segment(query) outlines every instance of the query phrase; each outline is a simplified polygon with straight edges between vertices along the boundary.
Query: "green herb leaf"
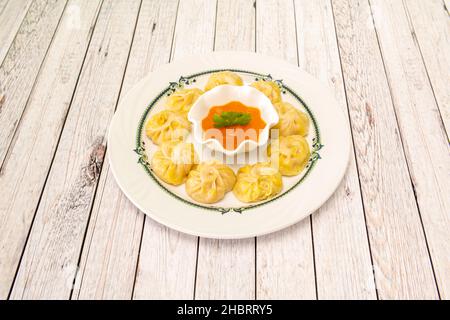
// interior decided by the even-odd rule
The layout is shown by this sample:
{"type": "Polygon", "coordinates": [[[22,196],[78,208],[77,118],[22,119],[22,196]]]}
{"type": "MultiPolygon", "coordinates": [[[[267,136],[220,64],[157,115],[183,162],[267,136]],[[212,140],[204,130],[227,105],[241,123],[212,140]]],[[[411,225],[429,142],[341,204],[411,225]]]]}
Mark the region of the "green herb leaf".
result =
{"type": "Polygon", "coordinates": [[[214,127],[219,128],[235,125],[247,125],[251,120],[251,114],[249,113],[235,112],[229,111],[231,112],[225,111],[220,114],[214,114],[213,119],[214,123],[214,127]]]}

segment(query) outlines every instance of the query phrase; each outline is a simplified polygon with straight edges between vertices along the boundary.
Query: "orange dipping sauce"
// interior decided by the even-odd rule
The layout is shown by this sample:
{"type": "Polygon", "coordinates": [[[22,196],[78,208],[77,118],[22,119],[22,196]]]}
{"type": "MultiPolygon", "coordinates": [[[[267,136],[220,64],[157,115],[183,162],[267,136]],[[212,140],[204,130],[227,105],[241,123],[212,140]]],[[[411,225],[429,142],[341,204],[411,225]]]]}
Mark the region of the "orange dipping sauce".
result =
{"type": "Polygon", "coordinates": [[[266,125],[265,121],[262,119],[260,110],[258,108],[247,106],[237,101],[233,101],[224,105],[211,107],[206,117],[202,121],[202,128],[204,132],[204,140],[214,138],[219,141],[226,150],[235,150],[243,140],[253,140],[258,142],[260,133],[266,125]],[[213,118],[215,114],[219,115],[223,112],[235,112],[248,113],[251,115],[251,119],[249,123],[245,125],[235,125],[218,128],[215,127],[213,118]]]}

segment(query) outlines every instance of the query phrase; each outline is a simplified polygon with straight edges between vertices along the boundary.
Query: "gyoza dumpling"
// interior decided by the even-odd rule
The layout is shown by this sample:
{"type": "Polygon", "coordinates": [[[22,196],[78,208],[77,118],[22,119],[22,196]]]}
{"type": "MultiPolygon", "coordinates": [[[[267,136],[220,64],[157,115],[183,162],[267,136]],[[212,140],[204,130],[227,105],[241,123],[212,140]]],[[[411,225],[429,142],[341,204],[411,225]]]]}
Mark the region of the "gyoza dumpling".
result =
{"type": "Polygon", "coordinates": [[[190,171],[186,184],[186,193],[195,200],[202,203],[214,203],[224,198],[225,194],[231,190],[236,182],[236,178],[235,174],[231,168],[217,161],[212,161],[208,162],[205,162],[198,165],[194,169],[190,171]]]}
{"type": "Polygon", "coordinates": [[[182,140],[186,137],[189,132],[190,127],[190,123],[185,117],[174,112],[168,110],[164,110],[152,116],[148,121],[145,128],[146,134],[155,144],[160,145],[162,142],[176,140],[182,140]]]}
{"type": "Polygon", "coordinates": [[[279,87],[276,82],[271,81],[267,81],[259,80],[252,83],[251,86],[257,89],[267,96],[271,101],[272,103],[276,103],[281,101],[281,92],[279,87]]]}
{"type": "Polygon", "coordinates": [[[270,163],[257,163],[253,165],[246,165],[238,170],[236,183],[233,189],[235,195],[241,202],[252,202],[265,200],[273,197],[279,193],[282,189],[282,177],[280,173],[276,168],[272,167],[270,163]]]}
{"type": "Polygon", "coordinates": [[[307,164],[310,157],[310,149],[308,143],[304,137],[299,135],[292,135],[287,137],[281,136],[268,147],[268,156],[271,157],[271,162],[275,167],[278,163],[279,172],[285,176],[293,176],[299,174],[307,164]]]}
{"type": "Polygon", "coordinates": [[[187,116],[187,114],[192,106],[198,98],[199,96],[203,94],[203,91],[197,88],[193,88],[189,89],[184,89],[178,90],[173,93],[167,98],[166,105],[167,109],[174,112],[187,116]]]}
{"type": "Polygon", "coordinates": [[[279,129],[279,136],[299,135],[306,136],[309,130],[309,120],[307,115],[294,107],[290,103],[286,102],[280,102],[274,104],[279,116],[279,120],[278,124],[273,127],[273,129],[279,129]]]}
{"type": "Polygon", "coordinates": [[[205,91],[211,90],[213,88],[217,86],[222,85],[228,84],[231,85],[241,86],[243,85],[243,81],[241,77],[235,73],[234,73],[230,71],[220,71],[222,72],[218,72],[211,74],[205,86],[205,91]]]}
{"type": "Polygon", "coordinates": [[[167,183],[174,185],[180,185],[186,181],[188,173],[190,172],[196,161],[196,156],[192,143],[188,143],[176,141],[163,142],[159,150],[154,153],[151,163],[151,167],[154,173],[161,179],[167,183]]]}

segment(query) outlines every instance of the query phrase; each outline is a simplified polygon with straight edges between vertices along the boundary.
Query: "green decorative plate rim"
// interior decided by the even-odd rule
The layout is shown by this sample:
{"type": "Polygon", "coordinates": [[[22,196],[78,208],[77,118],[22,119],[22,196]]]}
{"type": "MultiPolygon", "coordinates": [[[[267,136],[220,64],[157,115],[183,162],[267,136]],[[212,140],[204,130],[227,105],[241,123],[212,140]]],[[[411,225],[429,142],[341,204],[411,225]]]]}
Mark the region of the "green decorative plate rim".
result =
{"type": "Polygon", "coordinates": [[[216,69],[196,73],[185,77],[181,76],[177,82],[170,82],[168,87],[161,91],[150,103],[146,108],[140,119],[138,126],[136,140],[136,147],[133,151],[140,155],[137,162],[142,165],[144,169],[157,185],[170,195],[186,204],[203,209],[213,211],[218,211],[223,214],[232,211],[241,213],[245,210],[257,208],[274,201],[284,196],[293,190],[304,181],[314,167],[316,163],[321,157],[319,152],[324,146],[321,142],[320,132],[318,124],[311,110],[302,98],[280,80],[274,80],[270,74],[266,75],[251,71],[246,70],[225,68],[226,69],[216,69]],[[250,75],[255,76],[255,80],[274,81],[282,90],[282,94],[289,93],[302,104],[312,121],[314,129],[315,136],[312,140],[312,146],[311,155],[304,175],[292,186],[287,190],[272,198],[261,202],[240,207],[222,207],[209,205],[205,205],[193,202],[183,198],[169,190],[164,185],[153,173],[145,152],[145,144],[142,138],[142,132],[147,115],[155,104],[165,95],[169,95],[185,85],[188,85],[196,82],[195,78],[203,75],[223,71],[228,71],[240,73],[244,73],[250,75]]]}

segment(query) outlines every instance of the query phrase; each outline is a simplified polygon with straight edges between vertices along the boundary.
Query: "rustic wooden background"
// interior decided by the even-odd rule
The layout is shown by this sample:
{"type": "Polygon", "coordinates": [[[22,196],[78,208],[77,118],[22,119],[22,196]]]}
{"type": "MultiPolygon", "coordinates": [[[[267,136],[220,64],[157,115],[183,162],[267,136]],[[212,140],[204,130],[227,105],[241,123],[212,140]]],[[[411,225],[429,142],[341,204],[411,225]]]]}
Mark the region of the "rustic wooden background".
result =
{"type": "Polygon", "coordinates": [[[0,0],[0,299],[178,298],[193,299],[228,298],[259,299],[277,298],[328,299],[338,298],[391,299],[403,298],[450,299],[450,164],[448,132],[450,128],[450,0],[64,0],[0,0]],[[275,234],[252,239],[229,241],[204,239],[175,232],[152,221],[132,206],[118,188],[106,160],[107,147],[105,135],[119,98],[150,71],[160,65],[187,55],[207,53],[214,50],[254,51],[281,58],[306,70],[333,88],[338,101],[350,118],[354,150],[346,176],[335,195],[319,210],[300,223],[275,234]]]}

